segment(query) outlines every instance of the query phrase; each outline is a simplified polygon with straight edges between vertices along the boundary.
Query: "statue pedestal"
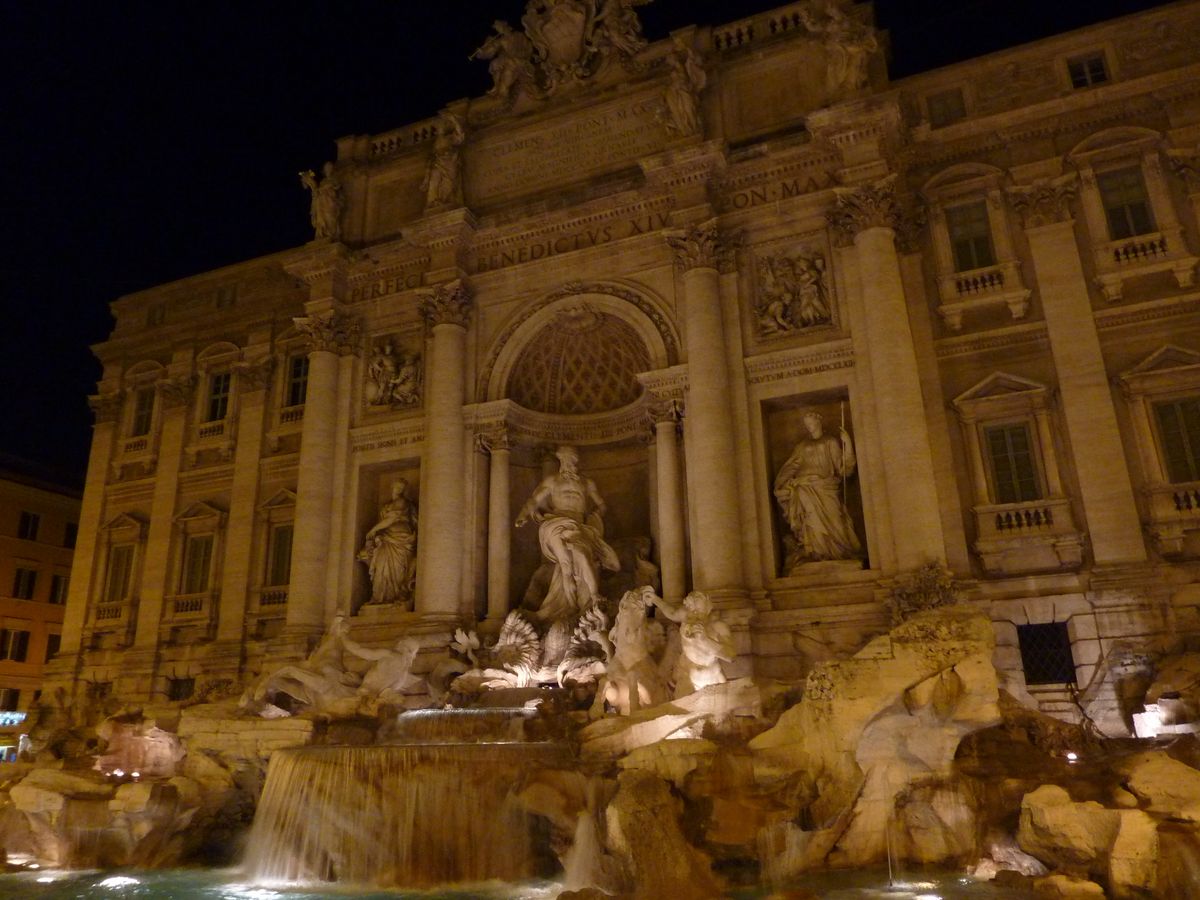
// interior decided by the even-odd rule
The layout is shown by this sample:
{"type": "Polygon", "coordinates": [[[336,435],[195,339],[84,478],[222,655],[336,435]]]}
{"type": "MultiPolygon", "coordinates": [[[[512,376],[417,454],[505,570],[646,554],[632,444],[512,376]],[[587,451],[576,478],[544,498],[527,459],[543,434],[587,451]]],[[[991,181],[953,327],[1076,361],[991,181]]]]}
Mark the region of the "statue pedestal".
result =
{"type": "Polygon", "coordinates": [[[820,581],[838,581],[843,580],[844,576],[864,572],[863,560],[855,559],[847,560],[826,560],[802,562],[793,566],[783,577],[820,581]]]}

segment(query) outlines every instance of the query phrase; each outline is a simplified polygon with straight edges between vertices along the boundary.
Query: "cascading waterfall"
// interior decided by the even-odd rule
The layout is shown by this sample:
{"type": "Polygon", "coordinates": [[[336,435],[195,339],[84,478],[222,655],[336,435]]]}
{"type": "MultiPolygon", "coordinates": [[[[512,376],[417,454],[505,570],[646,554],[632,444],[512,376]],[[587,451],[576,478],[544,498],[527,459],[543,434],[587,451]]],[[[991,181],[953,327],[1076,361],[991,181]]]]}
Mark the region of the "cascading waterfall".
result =
{"type": "MultiPolygon", "coordinates": [[[[246,868],[253,879],[264,883],[333,881],[365,886],[421,888],[492,879],[519,881],[541,874],[535,822],[518,804],[515,795],[528,771],[564,762],[564,750],[556,744],[515,740],[480,740],[488,730],[482,717],[447,711],[435,716],[422,716],[400,731],[420,732],[425,742],[367,746],[322,746],[274,752],[247,849],[246,868]],[[443,737],[463,725],[468,742],[430,742],[429,736],[443,737]]],[[[490,723],[513,735],[513,727],[495,716],[490,723]]]]}

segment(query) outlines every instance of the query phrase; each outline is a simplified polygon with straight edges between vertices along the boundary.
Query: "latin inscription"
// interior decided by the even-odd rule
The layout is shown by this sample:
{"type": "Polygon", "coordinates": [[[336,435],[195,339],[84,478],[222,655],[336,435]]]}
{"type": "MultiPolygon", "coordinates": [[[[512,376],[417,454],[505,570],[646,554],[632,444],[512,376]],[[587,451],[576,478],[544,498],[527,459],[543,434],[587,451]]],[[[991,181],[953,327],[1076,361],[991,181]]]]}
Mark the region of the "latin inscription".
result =
{"type": "Polygon", "coordinates": [[[557,126],[537,130],[515,137],[485,138],[469,148],[467,163],[468,196],[476,200],[511,196],[588,178],[662,149],[667,135],[655,117],[661,102],[655,98],[640,98],[602,107],[557,126]]]}
{"type": "Polygon", "coordinates": [[[350,301],[353,302],[387,296],[402,291],[416,288],[421,285],[421,273],[415,272],[379,279],[372,282],[356,286],[351,289],[350,301]]]}
{"type": "Polygon", "coordinates": [[[665,213],[653,213],[638,218],[600,225],[579,231],[550,237],[485,254],[477,254],[475,262],[475,272],[480,273],[535,261],[557,255],[598,246],[622,239],[658,230],[666,226],[669,216],[665,213]]]}
{"type": "Polygon", "coordinates": [[[723,212],[747,209],[767,203],[790,199],[822,190],[826,186],[816,177],[811,177],[806,180],[801,178],[788,179],[766,185],[755,186],[728,194],[723,198],[722,207],[723,212]]]}

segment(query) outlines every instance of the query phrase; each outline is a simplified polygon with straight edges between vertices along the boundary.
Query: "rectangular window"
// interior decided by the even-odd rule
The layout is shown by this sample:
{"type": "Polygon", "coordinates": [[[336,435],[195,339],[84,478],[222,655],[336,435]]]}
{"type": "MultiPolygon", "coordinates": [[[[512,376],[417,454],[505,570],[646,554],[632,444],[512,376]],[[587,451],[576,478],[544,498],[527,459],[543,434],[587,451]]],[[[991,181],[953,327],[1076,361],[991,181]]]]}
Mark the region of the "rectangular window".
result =
{"type": "Polygon", "coordinates": [[[285,406],[290,407],[300,406],[305,403],[309,368],[309,360],[307,355],[300,355],[289,358],[285,406]]]}
{"type": "Polygon", "coordinates": [[[206,421],[210,422],[223,420],[228,412],[228,407],[231,379],[231,375],[228,371],[210,375],[207,408],[207,416],[206,421]]]}
{"type": "Polygon", "coordinates": [[[91,700],[100,700],[108,698],[112,692],[112,682],[108,681],[88,682],[86,693],[87,698],[91,700]]]}
{"type": "Polygon", "coordinates": [[[194,692],[195,684],[195,678],[168,678],[167,690],[168,700],[173,701],[182,701],[191,698],[194,692]]]}
{"type": "Polygon", "coordinates": [[[37,572],[32,569],[18,567],[15,571],[12,596],[17,599],[29,600],[33,598],[36,585],[37,572]]]}
{"type": "Polygon", "coordinates": [[[37,537],[40,524],[40,517],[38,514],[26,511],[21,511],[18,526],[18,538],[32,541],[37,540],[37,537]]]}
{"type": "Polygon", "coordinates": [[[1041,499],[1033,454],[1030,431],[1026,422],[985,428],[985,441],[991,465],[997,503],[1019,503],[1041,499]]]}
{"type": "Polygon", "coordinates": [[[11,629],[0,629],[0,659],[11,660],[17,662],[24,662],[27,658],[29,642],[31,633],[27,630],[11,629]]]}
{"type": "Polygon", "coordinates": [[[1171,483],[1180,483],[1200,481],[1200,397],[1192,397],[1179,400],[1154,404],[1155,415],[1158,423],[1163,455],[1168,478],[1171,483]]]}
{"type": "Polygon", "coordinates": [[[150,433],[152,425],[156,390],[152,387],[140,388],[135,394],[133,412],[130,424],[130,436],[143,436],[150,433]]]}
{"type": "Polygon", "coordinates": [[[1077,677],[1066,623],[1048,623],[1017,626],[1019,646],[1027,685],[1073,683],[1077,677]]]}
{"type": "Polygon", "coordinates": [[[19,689],[7,688],[0,688],[0,710],[7,711],[15,711],[19,708],[20,694],[19,689]]]}
{"type": "Polygon", "coordinates": [[[210,534],[188,535],[184,547],[183,561],[180,586],[180,594],[195,594],[204,592],[208,589],[211,559],[214,536],[210,534]]]}
{"type": "Polygon", "coordinates": [[[61,634],[49,633],[47,639],[46,651],[44,661],[49,662],[59,651],[61,647],[61,634]]]}
{"type": "Polygon", "coordinates": [[[930,95],[926,99],[929,121],[932,128],[940,128],[967,117],[962,90],[958,87],[947,90],[930,95]]]}
{"type": "Polygon", "coordinates": [[[1067,67],[1073,89],[1079,89],[1105,83],[1109,81],[1105,60],[1103,53],[1096,53],[1067,60],[1067,67]]]}
{"type": "Polygon", "coordinates": [[[51,576],[49,603],[53,604],[62,605],[66,603],[69,586],[69,576],[65,574],[55,573],[51,576]]]}
{"type": "Polygon", "coordinates": [[[1154,224],[1140,167],[1134,167],[1097,174],[1097,183],[1108,224],[1111,240],[1120,240],[1154,231],[1154,224]]]}
{"type": "Polygon", "coordinates": [[[283,586],[289,584],[293,533],[293,523],[275,525],[270,532],[268,552],[268,566],[266,576],[268,586],[283,586]]]}
{"type": "Polygon", "coordinates": [[[993,265],[995,261],[986,201],[981,201],[949,207],[944,211],[954,257],[955,271],[961,272],[993,265]]]}
{"type": "Polygon", "coordinates": [[[130,590],[134,553],[134,547],[130,544],[113,545],[109,550],[108,568],[104,596],[105,602],[110,603],[122,602],[128,598],[130,590]]]}
{"type": "Polygon", "coordinates": [[[63,546],[68,549],[75,549],[78,535],[78,524],[73,522],[65,522],[64,533],[63,546]]]}

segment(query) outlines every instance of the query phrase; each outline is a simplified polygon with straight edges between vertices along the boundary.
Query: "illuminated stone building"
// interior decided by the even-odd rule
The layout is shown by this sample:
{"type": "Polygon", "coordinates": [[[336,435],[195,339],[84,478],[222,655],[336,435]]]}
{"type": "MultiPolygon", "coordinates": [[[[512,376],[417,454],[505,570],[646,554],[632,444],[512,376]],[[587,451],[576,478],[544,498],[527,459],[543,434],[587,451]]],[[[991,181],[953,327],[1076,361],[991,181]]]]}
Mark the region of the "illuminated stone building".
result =
{"type": "Polygon", "coordinates": [[[36,701],[41,690],[44,664],[59,650],[80,509],[79,490],[59,484],[41,472],[39,467],[14,459],[0,459],[0,760],[15,756],[28,709],[36,701]]]}
{"type": "Polygon", "coordinates": [[[538,536],[513,522],[565,443],[606,502],[605,535],[623,564],[600,585],[607,596],[657,572],[666,598],[705,589],[734,624],[748,666],[761,676],[799,679],[815,661],[850,652],[887,627],[889,597],[938,590],[934,562],[951,571],[956,594],[987,609],[997,628],[997,663],[1013,695],[1069,717],[1073,681],[1085,707],[1111,710],[1107,677],[1149,644],[1200,630],[1200,155],[1200,3],[1180,3],[890,83],[869,7],[801,2],[645,45],[633,19],[582,21],[539,5],[526,33],[501,29],[483,45],[494,90],[387,133],[342,138],[324,176],[307,175],[317,237],[309,244],[117,299],[113,335],[95,350],[104,365],[58,678],[79,690],[128,698],[185,699],[209,681],[246,679],[274,661],[300,657],[340,611],[368,644],[415,633],[433,650],[460,621],[499,622],[540,593],[538,536]],[[396,501],[416,530],[415,551],[381,597],[363,541],[396,501]]]}

